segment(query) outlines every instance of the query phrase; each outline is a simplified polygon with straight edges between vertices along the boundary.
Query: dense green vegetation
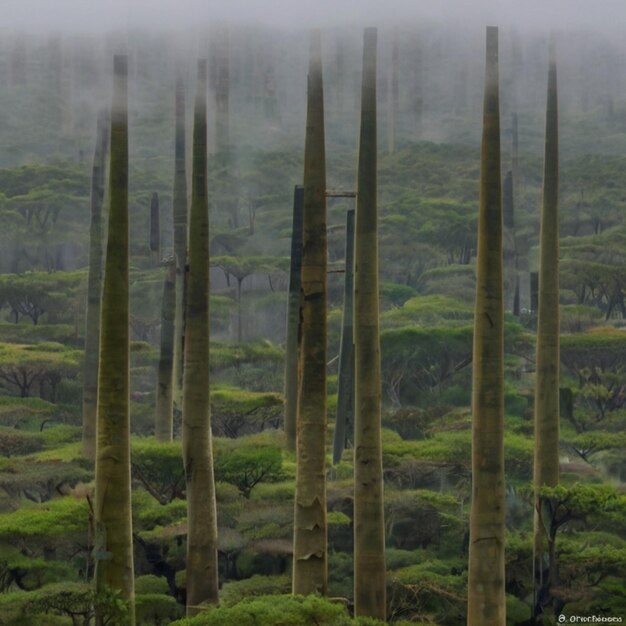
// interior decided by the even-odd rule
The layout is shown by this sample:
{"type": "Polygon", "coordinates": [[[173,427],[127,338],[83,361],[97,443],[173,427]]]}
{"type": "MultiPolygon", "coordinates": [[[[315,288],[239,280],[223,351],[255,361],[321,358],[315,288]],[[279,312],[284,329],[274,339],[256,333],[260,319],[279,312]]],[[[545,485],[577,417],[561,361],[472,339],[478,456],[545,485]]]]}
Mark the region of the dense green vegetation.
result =
{"type": "MultiPolygon", "coordinates": [[[[167,268],[152,263],[148,226],[152,193],[160,198],[162,256],[173,255],[172,192],[174,165],[174,45],[138,33],[129,69],[130,375],[132,509],[137,624],[379,624],[353,615],[353,448],[331,467],[330,456],[337,397],[346,211],[354,206],[351,197],[328,197],[328,308],[326,474],[329,600],[290,595],[296,463],[282,432],[287,285],[294,184],[302,183],[307,46],[288,34],[232,31],[232,51],[247,37],[250,45],[232,58],[231,135],[234,180],[224,184],[223,161],[209,151],[211,288],[210,403],[217,510],[220,607],[184,620],[187,522],[186,483],[181,451],[182,405],[178,398],[173,411],[173,443],[156,443],[154,435],[161,298],[167,268]],[[253,53],[262,51],[279,87],[273,95],[264,76],[254,76],[253,53]]],[[[73,61],[60,67],[72,87],[66,108],[49,67],[48,43],[34,36],[25,40],[30,59],[23,83],[10,78],[17,41],[9,37],[0,53],[0,197],[0,626],[91,624],[96,611],[112,624],[126,624],[125,605],[119,596],[94,593],[94,463],[81,455],[82,368],[89,237],[91,163],[99,102],[110,101],[103,77],[111,62],[69,37],[62,47],[73,61]]],[[[468,541],[471,483],[471,381],[478,208],[480,107],[467,75],[482,76],[482,57],[459,46],[442,47],[438,29],[423,35],[421,70],[411,73],[417,46],[407,32],[400,36],[400,99],[393,155],[382,146],[378,154],[382,429],[388,622],[456,626],[466,621],[468,541]],[[438,85],[444,68],[458,85],[438,85]]],[[[565,81],[591,72],[574,54],[562,74],[560,244],[560,485],[540,491],[553,512],[548,533],[556,548],[560,571],[555,589],[565,615],[626,616],[626,435],[626,270],[626,101],[617,93],[577,92],[565,81]]],[[[504,322],[505,581],[507,624],[520,626],[530,619],[533,582],[533,424],[536,315],[528,289],[519,317],[507,310],[504,322]]],[[[529,70],[521,78],[517,106],[513,101],[507,32],[502,32],[502,174],[512,168],[507,138],[511,111],[520,107],[519,183],[515,190],[515,228],[528,250],[528,272],[538,270],[539,216],[547,54],[532,55],[532,43],[525,40],[529,70]]],[[[324,57],[327,188],[352,191],[355,186],[358,86],[331,47],[324,57]]],[[[343,38],[345,58],[359,66],[361,34],[343,38]]],[[[387,34],[379,33],[383,80],[387,34]]],[[[189,113],[195,83],[185,84],[189,113]]],[[[386,112],[384,88],[379,98],[382,119],[386,112]]],[[[608,43],[594,43],[610,59],[608,43]]]]}

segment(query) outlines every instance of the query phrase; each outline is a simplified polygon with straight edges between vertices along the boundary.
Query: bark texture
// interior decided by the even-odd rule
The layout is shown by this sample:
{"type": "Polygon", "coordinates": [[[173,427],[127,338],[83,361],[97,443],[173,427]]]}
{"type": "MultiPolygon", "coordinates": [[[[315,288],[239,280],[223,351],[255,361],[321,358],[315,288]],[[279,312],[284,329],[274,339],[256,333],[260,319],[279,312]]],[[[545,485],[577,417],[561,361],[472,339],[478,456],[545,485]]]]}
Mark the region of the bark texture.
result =
{"type": "Polygon", "coordinates": [[[173,362],[176,272],[174,261],[167,267],[162,296],[161,327],[160,356],[158,368],[158,375],[156,399],[156,409],[155,436],[158,441],[167,442],[172,441],[173,431],[173,362]]]}
{"type": "Polygon", "coordinates": [[[134,582],[131,499],[129,388],[129,270],[128,247],[128,153],[127,70],[127,56],[114,56],[113,100],[111,114],[110,165],[109,196],[110,203],[108,237],[102,300],[98,397],[95,505],[94,510],[95,533],[94,550],[96,562],[96,591],[107,589],[118,591],[131,606],[128,624],[134,624],[134,582]]]}
{"type": "Polygon", "coordinates": [[[174,355],[175,361],[175,378],[176,384],[175,395],[178,401],[182,392],[184,353],[185,280],[187,260],[187,224],[188,212],[187,189],[186,155],[185,116],[185,91],[183,79],[179,72],[176,82],[175,111],[175,164],[173,194],[173,211],[174,251],[176,263],[176,310],[174,355]]]}
{"type": "Polygon", "coordinates": [[[346,242],[344,288],[344,305],[342,315],[342,327],[340,343],[338,387],[336,422],[333,441],[333,464],[339,463],[348,440],[352,441],[354,428],[354,298],[354,247],[355,225],[355,211],[352,209],[347,212],[346,223],[346,242]]]}
{"type": "Polygon", "coordinates": [[[354,287],[355,291],[354,308],[355,394],[354,511],[355,594],[355,615],[386,619],[386,591],[381,426],[381,395],[378,266],[376,78],[377,34],[376,28],[367,28],[364,33],[361,116],[358,164],[354,287]]]}
{"type": "Polygon", "coordinates": [[[98,118],[96,144],[92,169],[91,190],[91,212],[89,261],[85,331],[85,356],[83,374],[83,389],[82,412],[83,419],[82,452],[85,457],[94,460],[96,451],[98,372],[100,329],[100,311],[102,291],[104,244],[105,236],[102,221],[102,211],[104,199],[104,188],[106,176],[106,158],[109,142],[109,132],[108,115],[102,111],[98,118]]]}
{"type": "Polygon", "coordinates": [[[327,301],[327,239],[325,146],[321,44],[320,31],[313,31],[311,38],[308,84],[307,118],[304,163],[303,245],[301,277],[302,301],[301,317],[302,321],[301,378],[298,402],[297,431],[297,458],[294,530],[293,593],[300,594],[318,593],[325,595],[327,591],[327,540],[325,462],[326,421],[327,301]]]}
{"type": "Polygon", "coordinates": [[[504,554],[504,464],[503,441],[504,404],[503,387],[503,313],[502,234],[503,226],[501,185],[498,59],[498,28],[487,26],[486,47],[486,76],[485,80],[479,209],[477,275],[473,349],[472,500],[470,518],[470,533],[468,587],[468,626],[501,626],[505,625],[504,554]]]}
{"type": "MultiPolygon", "coordinates": [[[[534,415],[535,441],[534,466],[534,486],[537,493],[542,486],[555,487],[559,482],[559,275],[559,228],[558,191],[559,179],[557,81],[556,59],[552,49],[548,76],[544,172],[543,195],[541,215],[538,321],[536,352],[536,383],[534,415]]],[[[536,492],[534,527],[535,615],[544,611],[542,605],[551,603],[550,587],[557,582],[558,574],[555,563],[551,568],[549,561],[549,530],[551,523],[549,509],[536,492]]]]}
{"type": "Polygon", "coordinates": [[[185,465],[188,523],[186,573],[187,595],[187,615],[192,616],[201,610],[201,604],[218,603],[217,532],[217,524],[210,419],[209,384],[209,222],[207,181],[206,60],[198,60],[197,90],[194,111],[192,185],[189,238],[189,270],[186,309],[186,330],[183,396],[183,456],[185,465]]]}
{"type": "Polygon", "coordinates": [[[302,230],[304,190],[303,186],[295,186],[294,193],[291,250],[291,257],[287,309],[287,322],[285,346],[285,409],[284,424],[287,447],[290,451],[295,451],[296,447],[297,402],[298,396],[299,374],[300,328],[301,284],[302,246],[302,230]]]}

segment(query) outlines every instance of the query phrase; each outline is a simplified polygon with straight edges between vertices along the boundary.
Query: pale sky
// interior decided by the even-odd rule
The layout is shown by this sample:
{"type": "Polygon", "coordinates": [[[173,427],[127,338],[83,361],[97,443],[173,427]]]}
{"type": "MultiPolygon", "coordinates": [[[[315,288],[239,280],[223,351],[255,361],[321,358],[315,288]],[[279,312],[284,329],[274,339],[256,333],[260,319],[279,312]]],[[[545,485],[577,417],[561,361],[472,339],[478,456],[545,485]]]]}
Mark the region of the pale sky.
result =
{"type": "Polygon", "coordinates": [[[3,11],[2,28],[44,31],[89,31],[141,26],[151,28],[199,26],[212,20],[243,20],[288,27],[305,27],[352,23],[359,25],[425,19],[450,19],[456,21],[475,20],[479,23],[507,26],[515,23],[521,27],[532,25],[542,28],[579,28],[584,26],[594,29],[623,30],[626,24],[626,2],[622,0],[306,0],[0,0],[3,11]]]}

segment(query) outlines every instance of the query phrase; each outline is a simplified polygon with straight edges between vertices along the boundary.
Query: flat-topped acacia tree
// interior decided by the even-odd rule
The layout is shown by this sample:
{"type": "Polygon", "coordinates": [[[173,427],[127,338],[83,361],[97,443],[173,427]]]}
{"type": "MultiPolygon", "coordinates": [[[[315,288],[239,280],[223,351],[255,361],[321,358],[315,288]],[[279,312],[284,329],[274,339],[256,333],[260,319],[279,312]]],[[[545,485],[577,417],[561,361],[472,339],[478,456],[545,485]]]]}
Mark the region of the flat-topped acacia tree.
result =
{"type": "Polygon", "coordinates": [[[82,453],[86,458],[95,459],[96,441],[96,418],[100,329],[100,313],[102,288],[104,233],[102,222],[102,211],[104,199],[104,189],[106,174],[106,158],[109,142],[108,114],[103,111],[98,116],[96,144],[92,169],[91,188],[91,211],[87,300],[85,326],[85,353],[83,373],[83,388],[82,411],[83,420],[82,443],[82,453]]]}
{"type": "Polygon", "coordinates": [[[130,605],[128,624],[134,624],[134,581],[131,499],[129,384],[129,284],[128,151],[127,56],[117,55],[114,59],[114,74],[111,125],[109,181],[109,221],[102,301],[97,417],[97,433],[94,519],[95,529],[94,547],[96,591],[117,590],[130,605]]]}
{"type": "Polygon", "coordinates": [[[498,28],[487,26],[486,41],[486,75],[485,79],[481,160],[475,312],[473,354],[472,435],[472,497],[470,519],[468,586],[468,626],[501,626],[505,625],[504,526],[505,502],[503,430],[504,424],[503,364],[504,360],[503,254],[502,245],[503,216],[502,210],[498,60],[498,28]]]}
{"type": "Polygon", "coordinates": [[[326,417],[327,307],[327,235],[325,146],[321,44],[321,33],[316,30],[311,36],[308,82],[308,95],[303,184],[303,240],[301,274],[302,302],[301,306],[302,336],[300,370],[301,376],[298,400],[296,449],[297,459],[294,523],[293,589],[296,594],[318,593],[325,595],[327,591],[327,541],[325,459],[326,417]]]}
{"type": "Polygon", "coordinates": [[[358,164],[354,282],[355,421],[354,444],[354,545],[355,615],[386,619],[386,584],[381,425],[381,396],[378,267],[376,78],[377,32],[376,28],[367,28],[364,33],[361,116],[358,164]]]}
{"type": "Polygon", "coordinates": [[[539,290],[536,354],[536,373],[534,419],[535,444],[534,453],[534,470],[535,506],[534,533],[535,617],[544,612],[553,601],[550,589],[558,584],[558,577],[555,546],[550,544],[549,530],[552,520],[549,502],[543,501],[538,492],[542,486],[555,487],[559,482],[559,366],[560,360],[559,337],[559,235],[558,187],[559,183],[557,76],[554,42],[552,41],[548,75],[543,194],[541,214],[539,290]]]}
{"type": "Polygon", "coordinates": [[[200,59],[198,63],[196,95],[194,111],[191,209],[189,219],[189,269],[185,319],[186,324],[184,361],[183,406],[183,458],[185,467],[187,506],[187,558],[186,562],[187,616],[193,615],[201,610],[201,603],[218,603],[217,532],[217,524],[210,417],[209,374],[209,220],[207,170],[207,126],[206,115],[207,67],[206,60],[200,59]]]}

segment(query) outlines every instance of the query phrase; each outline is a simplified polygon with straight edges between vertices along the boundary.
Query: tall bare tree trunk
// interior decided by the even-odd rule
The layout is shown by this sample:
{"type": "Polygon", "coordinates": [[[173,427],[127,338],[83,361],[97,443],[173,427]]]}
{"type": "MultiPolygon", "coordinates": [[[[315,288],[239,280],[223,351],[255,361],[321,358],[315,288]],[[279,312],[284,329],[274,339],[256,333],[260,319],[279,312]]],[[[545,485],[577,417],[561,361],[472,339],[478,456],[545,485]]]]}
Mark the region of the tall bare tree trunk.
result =
{"type": "Polygon", "coordinates": [[[319,593],[325,595],[327,591],[327,548],[325,444],[326,435],[327,287],[327,233],[325,145],[321,45],[321,33],[316,30],[311,36],[308,82],[308,98],[304,164],[303,247],[301,276],[302,312],[301,382],[298,403],[297,432],[297,460],[294,523],[293,592],[297,594],[319,593]]]}
{"type": "Polygon", "coordinates": [[[364,33],[361,115],[358,165],[355,254],[354,298],[355,404],[354,498],[355,615],[386,619],[386,585],[381,426],[381,395],[378,270],[377,185],[376,70],[377,34],[376,28],[367,28],[364,33]]]}
{"type": "Polygon", "coordinates": [[[396,145],[396,120],[398,105],[398,65],[399,61],[398,42],[398,35],[397,28],[394,28],[392,36],[392,45],[390,71],[388,82],[388,96],[387,127],[388,149],[389,154],[394,154],[396,145]]]}
{"type": "Polygon", "coordinates": [[[183,401],[183,455],[185,466],[188,517],[186,581],[187,585],[187,615],[192,616],[201,610],[201,603],[218,603],[217,532],[217,523],[210,418],[209,385],[209,224],[207,179],[206,60],[199,60],[194,117],[193,142],[192,188],[189,236],[189,272],[187,297],[183,401]]]}
{"type": "Polygon", "coordinates": [[[285,408],[284,427],[286,436],[287,448],[294,452],[296,448],[296,430],[299,375],[300,331],[301,282],[302,248],[302,229],[304,188],[298,185],[294,189],[291,253],[291,258],[287,309],[287,322],[285,346],[285,408]]]}
{"type": "Polygon", "coordinates": [[[175,164],[173,194],[173,211],[174,251],[176,263],[176,300],[174,357],[175,361],[175,396],[179,402],[182,392],[184,355],[185,282],[187,259],[187,215],[188,211],[186,161],[185,120],[185,90],[182,77],[179,72],[176,82],[175,117],[175,164]]]}
{"type": "Polygon", "coordinates": [[[160,259],[160,219],[159,198],[157,193],[154,191],[151,197],[149,221],[149,247],[153,266],[157,266],[160,259]]]}
{"type": "Polygon", "coordinates": [[[108,236],[102,300],[97,420],[96,478],[94,515],[95,526],[94,552],[96,560],[96,590],[100,592],[109,589],[121,592],[122,598],[130,603],[129,624],[134,624],[134,578],[131,504],[129,373],[128,178],[127,56],[115,56],[113,94],[111,120],[109,199],[110,203],[108,236]]]}
{"type": "Polygon", "coordinates": [[[487,26],[486,49],[486,76],[485,80],[479,210],[477,272],[473,354],[472,499],[470,518],[470,533],[468,587],[468,626],[501,626],[505,625],[504,556],[504,472],[503,429],[504,415],[503,370],[504,355],[503,344],[503,266],[502,233],[503,227],[500,152],[500,127],[498,61],[498,28],[487,26]]]}
{"type": "Polygon", "coordinates": [[[535,617],[545,611],[550,611],[549,607],[553,602],[551,588],[559,582],[555,564],[549,564],[549,549],[551,517],[549,506],[542,501],[538,492],[542,486],[555,487],[559,482],[559,276],[559,231],[558,190],[559,181],[557,75],[554,48],[552,44],[548,78],[544,171],[543,199],[541,217],[538,323],[536,351],[536,384],[534,417],[535,431],[534,475],[535,499],[534,540],[535,603],[534,610],[535,617]]]}
{"type": "Polygon", "coordinates": [[[176,268],[174,259],[166,268],[162,299],[160,352],[156,398],[155,436],[158,441],[167,442],[172,441],[173,431],[173,352],[174,332],[176,268]]]}
{"type": "Polygon", "coordinates": [[[337,465],[340,461],[348,439],[353,440],[354,422],[354,271],[354,244],[355,222],[355,209],[347,211],[346,224],[346,240],[344,294],[344,304],[342,316],[342,328],[340,344],[337,406],[336,417],[336,422],[333,440],[333,463],[337,465]]]}
{"type": "Polygon", "coordinates": [[[109,136],[108,114],[102,111],[98,117],[96,145],[92,170],[91,191],[91,214],[89,260],[85,333],[85,355],[83,375],[83,398],[82,413],[83,417],[82,452],[85,457],[95,460],[97,424],[96,416],[98,385],[98,369],[100,330],[100,312],[102,288],[104,234],[102,224],[102,212],[104,197],[104,187],[106,176],[106,155],[108,150],[109,136]]]}

